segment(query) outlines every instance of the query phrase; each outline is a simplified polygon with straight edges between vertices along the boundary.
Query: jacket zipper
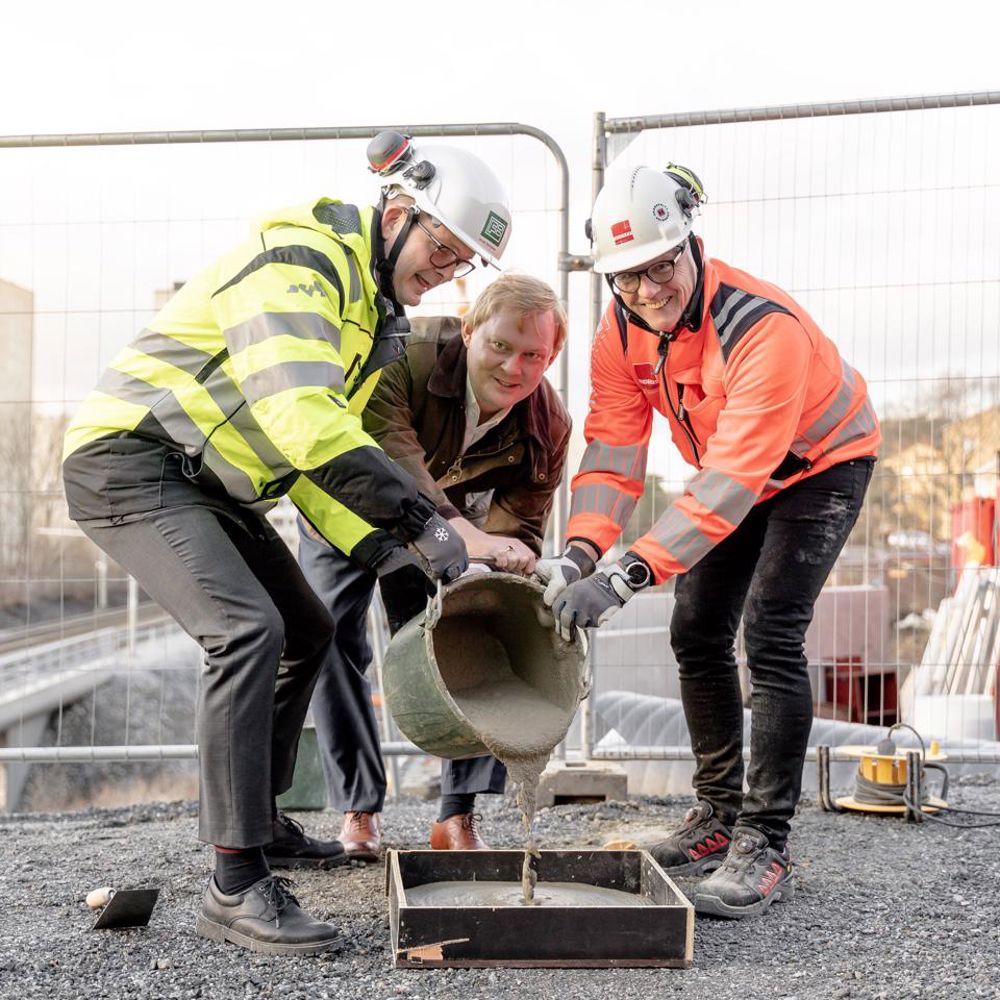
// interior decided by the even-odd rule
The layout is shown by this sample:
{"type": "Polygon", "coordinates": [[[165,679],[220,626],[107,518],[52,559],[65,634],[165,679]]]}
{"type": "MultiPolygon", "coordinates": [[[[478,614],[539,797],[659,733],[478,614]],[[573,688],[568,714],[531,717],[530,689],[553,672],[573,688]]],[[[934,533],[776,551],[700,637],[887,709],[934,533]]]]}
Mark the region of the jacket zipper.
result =
{"type": "MultiPolygon", "coordinates": [[[[676,410],[671,399],[667,378],[666,365],[660,370],[664,389],[669,409],[687,438],[689,442],[697,465],[700,466],[700,458],[696,439],[683,403],[683,384],[678,383],[678,405],[676,410]]],[[[664,351],[664,359],[667,351],[664,351]]]]}

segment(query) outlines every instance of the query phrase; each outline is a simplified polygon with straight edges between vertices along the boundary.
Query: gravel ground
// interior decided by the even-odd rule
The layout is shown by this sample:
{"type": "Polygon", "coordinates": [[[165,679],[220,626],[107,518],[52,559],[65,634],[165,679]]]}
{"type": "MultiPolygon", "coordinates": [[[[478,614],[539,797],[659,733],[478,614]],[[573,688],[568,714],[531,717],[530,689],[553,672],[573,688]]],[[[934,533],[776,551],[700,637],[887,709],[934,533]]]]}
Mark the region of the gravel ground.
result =
{"type": "MultiPolygon", "coordinates": [[[[898,819],[826,814],[804,801],[792,837],[798,889],[795,902],[776,905],[762,918],[740,922],[697,919],[692,970],[392,970],[381,864],[296,876],[301,901],[311,912],[340,926],[345,940],[339,953],[295,959],[261,956],[198,938],[193,916],[212,861],[207,849],[195,842],[195,805],[183,803],[54,815],[28,814],[0,818],[0,868],[4,902],[0,915],[0,996],[53,1000],[109,997],[254,998],[498,998],[524,994],[546,998],[679,996],[725,1000],[761,997],[806,998],[1000,998],[1000,856],[991,830],[953,831],[935,824],[912,825],[898,819]],[[93,916],[82,901],[88,890],[106,884],[124,887],[159,883],[163,891],[148,929],[90,933],[93,916]]],[[[674,797],[541,810],[537,819],[538,843],[547,848],[596,845],[621,834],[643,841],[680,818],[692,800],[674,797]]],[[[405,799],[388,807],[386,823],[389,846],[422,847],[436,804],[405,799]]],[[[520,847],[519,819],[510,801],[482,797],[485,831],[494,847],[520,847]]],[[[952,804],[1000,812],[1000,782],[965,777],[952,785],[952,804]]],[[[340,826],[338,814],[298,813],[310,832],[332,837],[340,826]]]]}

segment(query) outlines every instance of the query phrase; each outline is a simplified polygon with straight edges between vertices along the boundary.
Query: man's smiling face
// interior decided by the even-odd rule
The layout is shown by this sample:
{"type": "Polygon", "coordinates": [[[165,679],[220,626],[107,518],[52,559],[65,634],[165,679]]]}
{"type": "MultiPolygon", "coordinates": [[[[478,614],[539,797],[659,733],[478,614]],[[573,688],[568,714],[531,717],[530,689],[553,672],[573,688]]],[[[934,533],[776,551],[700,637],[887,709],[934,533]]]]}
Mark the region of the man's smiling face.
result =
{"type": "Polygon", "coordinates": [[[468,351],[468,369],[469,379],[483,418],[487,418],[518,403],[534,392],[555,355],[556,321],[552,311],[522,313],[506,306],[474,329],[463,325],[462,336],[468,351]]]}
{"type": "MultiPolygon", "coordinates": [[[[680,321],[682,315],[693,294],[697,281],[697,270],[689,245],[686,245],[683,252],[676,260],[672,277],[663,283],[654,282],[645,274],[641,277],[638,289],[632,292],[619,292],[626,307],[640,317],[654,330],[661,332],[672,331],[680,321]]],[[[657,261],[669,259],[675,254],[671,251],[647,262],[635,271],[643,271],[657,261]]]]}

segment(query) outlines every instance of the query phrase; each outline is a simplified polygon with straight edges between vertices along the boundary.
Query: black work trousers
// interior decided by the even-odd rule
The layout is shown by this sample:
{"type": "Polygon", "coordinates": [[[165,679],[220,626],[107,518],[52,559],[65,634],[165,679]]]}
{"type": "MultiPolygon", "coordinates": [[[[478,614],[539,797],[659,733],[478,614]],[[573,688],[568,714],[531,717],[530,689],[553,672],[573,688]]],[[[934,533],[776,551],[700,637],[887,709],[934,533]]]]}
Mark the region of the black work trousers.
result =
{"type": "Polygon", "coordinates": [[[274,797],[291,786],[298,741],[317,675],[326,657],[333,630],[332,619],[304,578],[288,548],[264,518],[234,506],[232,514],[215,507],[193,505],[160,509],[132,522],[115,525],[79,524],[86,534],[139,582],[142,587],[206,652],[197,710],[200,781],[199,839],[233,849],[263,845],[272,841],[274,797]]]}
{"type": "Polygon", "coordinates": [[[804,652],[805,637],[819,593],[857,519],[872,474],[874,459],[858,459],[834,465],[755,506],[736,530],[676,582],[675,605],[671,623],[671,645],[678,661],[682,701],[696,760],[694,787],[699,799],[708,801],[725,821],[761,830],[779,850],[785,843],[801,789],[802,770],[813,716],[811,690],[804,652]],[[751,743],[744,795],[743,706],[735,656],[735,637],[742,614],[751,686],[751,743]]]}
{"type": "MultiPolygon", "coordinates": [[[[373,655],[367,636],[367,612],[377,579],[374,573],[355,566],[347,557],[303,530],[300,520],[299,561],[303,573],[332,616],[335,632],[313,694],[312,711],[331,805],[342,811],[381,812],[385,799],[386,777],[367,673],[373,655]]],[[[465,760],[442,760],[441,781],[442,794],[504,793],[507,771],[495,758],[487,756],[465,760]]],[[[427,604],[427,576],[415,569],[398,571],[383,579],[380,587],[391,631],[395,632],[427,604]]]]}

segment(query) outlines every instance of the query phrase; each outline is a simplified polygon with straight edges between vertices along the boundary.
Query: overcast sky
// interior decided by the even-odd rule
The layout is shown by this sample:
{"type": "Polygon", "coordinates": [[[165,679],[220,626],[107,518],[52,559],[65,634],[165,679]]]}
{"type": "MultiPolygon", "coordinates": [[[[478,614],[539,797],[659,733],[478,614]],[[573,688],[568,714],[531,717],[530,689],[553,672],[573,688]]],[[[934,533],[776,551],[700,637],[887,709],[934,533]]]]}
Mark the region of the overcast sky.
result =
{"type": "MultiPolygon", "coordinates": [[[[587,209],[593,112],[617,116],[775,104],[999,89],[996,2],[796,2],[610,3],[510,0],[500,3],[467,2],[267,3],[256,0],[73,3],[53,0],[33,5],[6,3],[0,16],[0,134],[519,121],[547,130],[565,150],[572,172],[571,250],[586,251],[581,225],[587,209]]],[[[62,265],[69,270],[84,262],[83,251],[66,250],[62,265]]],[[[36,179],[33,198],[48,189],[36,179]]],[[[58,176],[43,181],[58,188],[58,176]]]]}
{"type": "Polygon", "coordinates": [[[531,121],[552,132],[565,147],[588,140],[594,110],[612,115],[997,88],[997,6],[985,0],[809,3],[782,1],[692,3],[507,0],[503,3],[379,0],[370,3],[304,2],[289,4],[251,0],[175,0],[157,3],[50,0],[46,3],[2,5],[3,131],[9,133],[347,124],[386,121],[531,121]]]}
{"type": "Polygon", "coordinates": [[[970,0],[811,4],[785,1],[687,3],[512,0],[500,3],[383,0],[370,3],[304,2],[285,4],[255,0],[178,0],[156,3],[51,0],[47,3],[2,5],[3,130],[8,133],[370,123],[374,119],[416,121],[531,121],[552,132],[565,145],[588,140],[594,110],[614,115],[989,88],[997,86],[997,4],[970,0]]]}

